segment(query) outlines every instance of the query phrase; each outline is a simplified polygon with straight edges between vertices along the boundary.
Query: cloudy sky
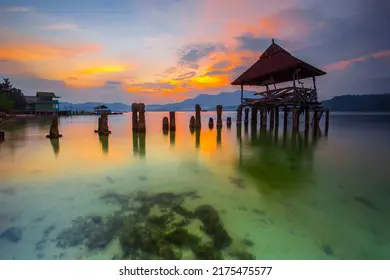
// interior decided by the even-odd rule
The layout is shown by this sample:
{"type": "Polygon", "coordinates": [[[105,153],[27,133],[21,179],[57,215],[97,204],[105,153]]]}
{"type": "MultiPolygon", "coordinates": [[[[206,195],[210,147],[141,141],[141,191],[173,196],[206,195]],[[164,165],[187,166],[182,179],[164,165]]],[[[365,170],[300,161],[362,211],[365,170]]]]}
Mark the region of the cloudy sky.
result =
{"type": "Polygon", "coordinates": [[[62,1],[42,0],[0,0],[0,77],[10,77],[14,85],[22,89],[26,95],[33,95],[37,91],[53,91],[62,97],[62,101],[78,102],[92,101],[164,103],[182,100],[203,93],[215,94],[224,91],[232,91],[238,89],[229,85],[236,77],[257,60],[261,53],[271,42],[271,38],[294,55],[326,71],[327,75],[318,78],[320,99],[326,99],[336,95],[390,92],[390,1],[380,0],[274,0],[270,1],[256,0],[75,0],[62,1]]]}

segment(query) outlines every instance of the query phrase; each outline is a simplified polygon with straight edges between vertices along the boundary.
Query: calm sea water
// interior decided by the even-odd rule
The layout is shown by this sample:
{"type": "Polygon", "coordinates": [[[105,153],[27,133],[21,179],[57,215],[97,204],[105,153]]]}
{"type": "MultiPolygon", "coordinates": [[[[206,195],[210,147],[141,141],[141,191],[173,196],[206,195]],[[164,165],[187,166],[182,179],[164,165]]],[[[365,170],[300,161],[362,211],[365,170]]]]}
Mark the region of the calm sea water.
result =
{"type": "MultiPolygon", "coordinates": [[[[136,137],[131,131],[131,114],[109,116],[109,123],[112,134],[106,139],[94,134],[97,124],[97,116],[79,116],[60,119],[60,131],[64,136],[58,142],[45,139],[51,121],[44,119],[4,123],[0,126],[6,133],[7,140],[0,144],[0,235],[0,259],[110,259],[118,256],[121,249],[118,241],[113,241],[106,248],[90,250],[82,245],[66,248],[58,247],[58,236],[71,227],[73,220],[91,215],[104,217],[118,210],[119,206],[102,199],[106,193],[128,195],[141,191],[149,193],[195,191],[198,197],[183,204],[190,211],[203,204],[210,204],[217,210],[223,225],[233,242],[233,246],[241,246],[242,240],[246,240],[246,250],[257,259],[390,259],[390,171],[388,161],[390,157],[390,115],[351,114],[331,113],[329,135],[315,138],[301,134],[292,137],[291,132],[283,135],[283,118],[277,135],[243,128],[236,130],[234,113],[224,112],[224,126],[222,130],[209,130],[207,123],[210,116],[215,117],[215,112],[202,112],[202,130],[192,133],[187,129],[191,113],[176,113],[177,131],[173,134],[163,135],[161,128],[162,117],[169,114],[147,112],[147,136],[136,137]],[[232,128],[227,130],[225,120],[230,114],[233,118],[232,128]]],[[[193,233],[198,234],[199,226],[193,233]]]]}

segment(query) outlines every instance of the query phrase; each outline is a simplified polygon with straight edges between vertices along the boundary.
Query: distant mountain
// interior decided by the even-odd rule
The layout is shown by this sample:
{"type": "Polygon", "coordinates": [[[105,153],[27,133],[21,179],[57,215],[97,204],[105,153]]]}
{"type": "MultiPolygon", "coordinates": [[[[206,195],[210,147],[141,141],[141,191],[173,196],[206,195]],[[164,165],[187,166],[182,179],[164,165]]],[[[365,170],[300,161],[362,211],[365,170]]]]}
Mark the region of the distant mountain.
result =
{"type": "Polygon", "coordinates": [[[66,102],[60,102],[59,106],[60,110],[85,111],[92,112],[94,111],[94,107],[98,106],[103,105],[107,106],[111,111],[116,112],[130,112],[131,110],[131,106],[126,104],[120,103],[103,103],[95,102],[79,103],[75,104],[66,102]]]}
{"type": "MultiPolygon", "coordinates": [[[[240,91],[236,91],[232,92],[223,92],[216,95],[201,94],[194,98],[184,100],[184,101],[176,103],[156,105],[146,105],[146,111],[168,111],[172,110],[177,111],[193,111],[196,104],[199,104],[203,110],[215,110],[216,105],[222,105],[224,111],[234,111],[240,103],[240,91]]],[[[390,92],[389,94],[367,95],[347,95],[337,96],[329,100],[322,101],[323,105],[333,111],[338,111],[373,112],[390,112],[390,92]]],[[[64,102],[60,102],[60,110],[68,110],[79,111],[83,110],[92,112],[94,107],[101,105],[105,105],[114,112],[131,112],[131,105],[120,103],[107,103],[91,102],[75,104],[64,102]]],[[[244,91],[244,97],[253,97],[254,92],[248,91],[244,91]]]]}
{"type": "Polygon", "coordinates": [[[332,111],[358,112],[390,112],[390,93],[388,94],[366,95],[347,95],[337,96],[329,100],[322,101],[323,106],[327,107],[332,111]]]}
{"type": "MultiPolygon", "coordinates": [[[[146,108],[149,111],[167,111],[171,110],[178,111],[193,111],[196,104],[200,105],[202,109],[209,110],[215,110],[217,105],[222,105],[224,108],[224,110],[235,110],[240,103],[241,92],[240,90],[232,92],[222,92],[215,95],[201,94],[196,97],[191,99],[187,99],[181,102],[162,105],[147,105],[146,108]]],[[[256,92],[248,91],[244,91],[244,97],[251,97],[256,92]]]]}

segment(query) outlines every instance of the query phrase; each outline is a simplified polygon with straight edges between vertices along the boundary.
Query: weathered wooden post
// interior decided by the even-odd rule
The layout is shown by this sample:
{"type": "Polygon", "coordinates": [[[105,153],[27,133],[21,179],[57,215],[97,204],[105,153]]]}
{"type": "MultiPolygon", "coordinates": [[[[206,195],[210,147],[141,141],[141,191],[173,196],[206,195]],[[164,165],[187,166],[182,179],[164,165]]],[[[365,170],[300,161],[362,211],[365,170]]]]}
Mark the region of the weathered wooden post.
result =
{"type": "Polygon", "coordinates": [[[299,131],[299,110],[295,108],[293,110],[293,130],[295,131],[299,131]]]}
{"type": "Polygon", "coordinates": [[[267,112],[266,108],[261,108],[260,115],[261,113],[261,129],[266,129],[267,125],[267,112]]]}
{"type": "Polygon", "coordinates": [[[212,116],[211,118],[210,116],[208,125],[210,130],[212,130],[214,126],[214,122],[212,116]]]}
{"type": "Polygon", "coordinates": [[[287,130],[288,120],[288,108],[286,107],[284,107],[284,134],[287,130]]]}
{"type": "Polygon", "coordinates": [[[258,108],[252,106],[251,111],[251,123],[252,127],[257,125],[258,109],[258,108]]]}
{"type": "Polygon", "coordinates": [[[168,117],[164,117],[162,121],[162,129],[165,135],[168,131],[169,129],[169,122],[168,117]]]}
{"type": "Polygon", "coordinates": [[[308,131],[309,131],[310,123],[310,110],[308,106],[306,109],[305,107],[305,132],[308,131]]]}
{"type": "Polygon", "coordinates": [[[189,123],[189,127],[191,131],[193,131],[195,127],[195,117],[193,116],[191,116],[189,123]]]}
{"type": "Polygon", "coordinates": [[[274,130],[275,124],[275,112],[274,108],[271,108],[270,111],[270,129],[271,131],[274,130]]]}
{"type": "Polygon", "coordinates": [[[242,122],[242,108],[240,105],[237,109],[237,114],[236,125],[241,126],[242,122]]]}
{"type": "Polygon", "coordinates": [[[313,134],[316,135],[317,135],[318,131],[318,111],[314,110],[313,121],[312,125],[313,127],[313,134]]]}
{"type": "Polygon", "coordinates": [[[5,139],[5,132],[4,131],[0,131],[0,142],[4,141],[5,139]]]}
{"type": "Polygon", "coordinates": [[[276,107],[275,110],[275,127],[277,131],[279,127],[279,107],[276,107]]]}
{"type": "Polygon", "coordinates": [[[226,120],[227,128],[231,128],[231,126],[232,122],[231,117],[227,117],[227,122],[226,120]]]}
{"type": "Polygon", "coordinates": [[[58,124],[58,116],[55,114],[53,114],[52,121],[50,128],[49,134],[45,137],[52,139],[57,139],[63,136],[59,133],[58,124]]]}
{"type": "Polygon", "coordinates": [[[222,105],[218,105],[216,106],[217,116],[217,128],[222,128],[223,124],[222,123],[222,105]]]}
{"type": "Polygon", "coordinates": [[[109,135],[111,132],[108,127],[108,117],[107,113],[102,113],[98,120],[98,129],[94,131],[96,132],[94,133],[98,133],[100,135],[109,135]]]}
{"type": "Polygon", "coordinates": [[[137,132],[138,130],[138,104],[136,103],[132,103],[132,128],[133,132],[137,132]]]}
{"type": "Polygon", "coordinates": [[[328,135],[329,123],[329,110],[328,108],[325,112],[325,133],[326,137],[328,135]]]}
{"type": "Polygon", "coordinates": [[[245,112],[244,124],[247,125],[248,125],[249,121],[249,109],[250,108],[246,107],[244,112],[245,112]]]}
{"type": "Polygon", "coordinates": [[[139,119],[137,132],[140,133],[146,133],[146,128],[145,109],[145,105],[144,103],[140,103],[139,105],[138,103],[139,115],[139,119]]]}
{"type": "Polygon", "coordinates": [[[195,127],[196,129],[200,129],[201,127],[201,108],[199,104],[196,104],[195,107],[195,127]]]}
{"type": "Polygon", "coordinates": [[[169,114],[169,128],[171,132],[172,132],[176,131],[175,116],[175,111],[170,111],[169,114]]]}

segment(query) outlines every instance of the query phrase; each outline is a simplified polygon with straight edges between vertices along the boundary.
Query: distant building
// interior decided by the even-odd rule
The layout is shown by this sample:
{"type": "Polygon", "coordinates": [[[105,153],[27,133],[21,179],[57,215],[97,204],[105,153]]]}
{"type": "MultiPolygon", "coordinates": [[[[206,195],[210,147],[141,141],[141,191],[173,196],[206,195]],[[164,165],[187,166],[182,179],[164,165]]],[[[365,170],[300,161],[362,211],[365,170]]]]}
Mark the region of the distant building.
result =
{"type": "Polygon", "coordinates": [[[58,100],[54,100],[61,97],[56,96],[55,93],[51,92],[38,92],[37,91],[36,96],[25,96],[26,104],[26,106],[25,111],[30,113],[37,114],[41,114],[58,112],[59,108],[59,104],[58,100]]]}
{"type": "Polygon", "coordinates": [[[94,107],[94,113],[96,114],[100,114],[104,113],[111,114],[111,111],[107,106],[103,105],[99,105],[101,106],[94,107]]]}

